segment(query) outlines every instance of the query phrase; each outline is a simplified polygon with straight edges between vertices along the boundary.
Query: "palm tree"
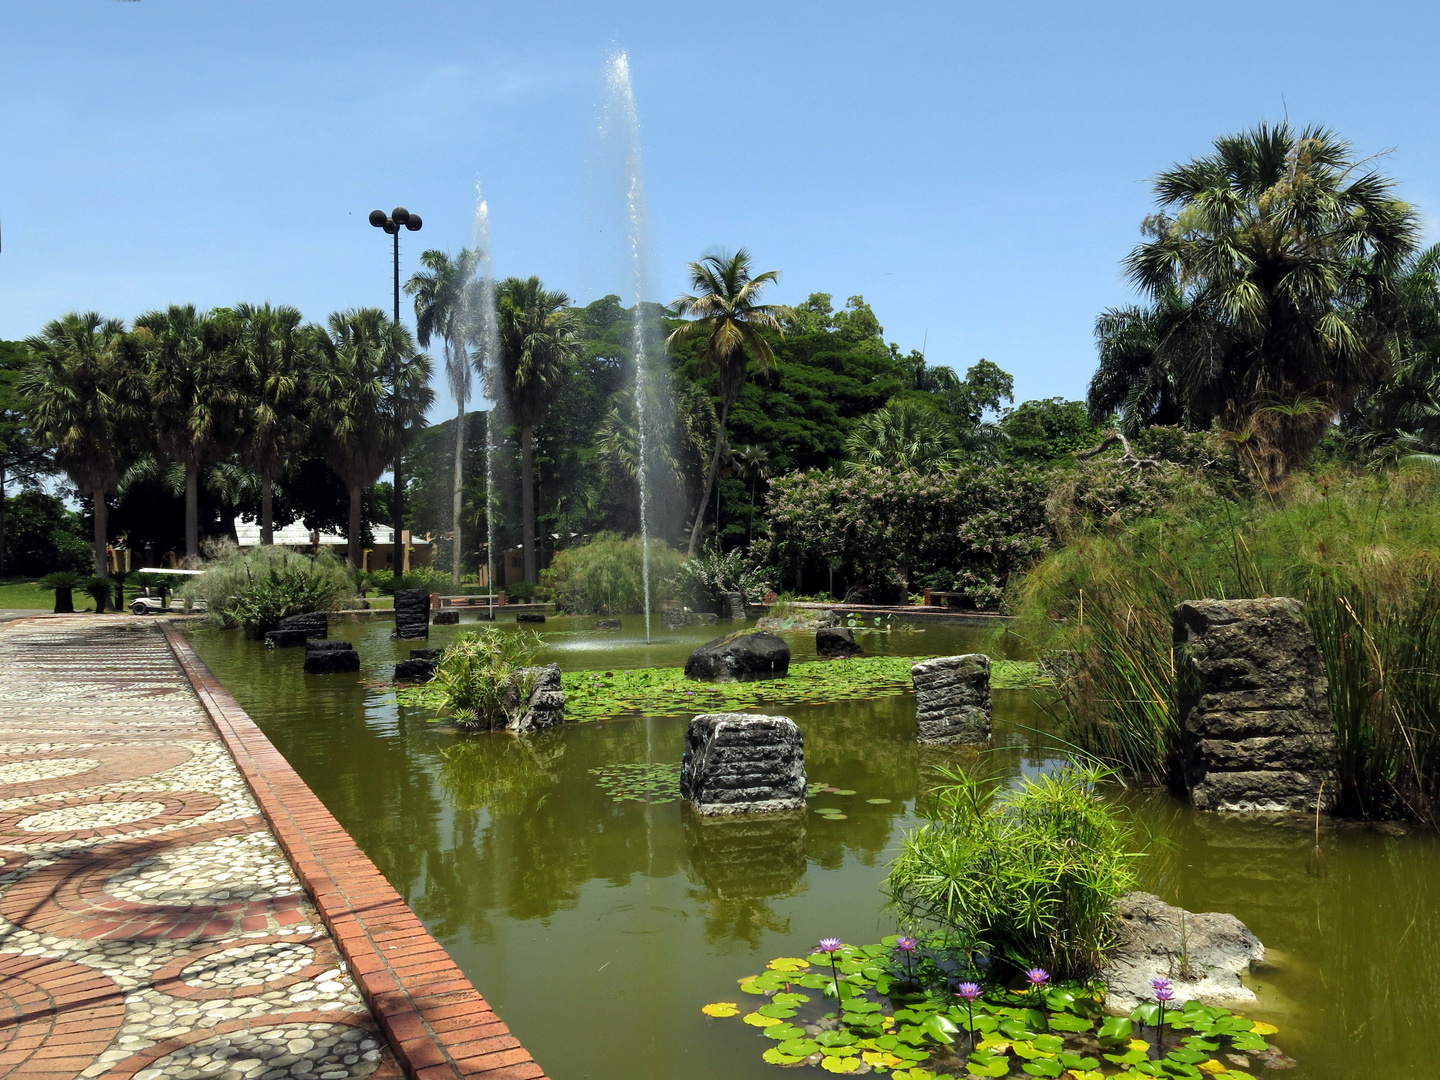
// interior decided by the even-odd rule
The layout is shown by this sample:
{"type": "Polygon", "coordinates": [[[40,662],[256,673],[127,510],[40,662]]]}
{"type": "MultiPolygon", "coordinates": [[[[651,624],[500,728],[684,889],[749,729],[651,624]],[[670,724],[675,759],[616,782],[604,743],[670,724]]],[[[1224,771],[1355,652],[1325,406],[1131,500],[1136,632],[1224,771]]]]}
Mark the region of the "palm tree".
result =
{"type": "Polygon", "coordinates": [[[944,469],[952,467],[962,459],[945,418],[935,410],[915,402],[901,399],[892,401],[876,412],[860,418],[847,440],[847,471],[859,465],[880,466],[906,470],[944,469]]]}
{"type": "Polygon", "coordinates": [[[136,319],[130,340],[145,371],[156,445],[165,456],[183,465],[185,472],[185,555],[187,562],[199,558],[198,495],[200,470],[223,454],[234,425],[235,385],[229,369],[232,358],[226,338],[230,328],[228,321],[198,313],[193,305],[171,305],[165,312],[151,311],[136,319]]]}
{"type": "Polygon", "coordinates": [[[582,352],[577,319],[569,309],[570,299],[564,292],[545,290],[537,276],[526,279],[508,278],[497,285],[496,301],[499,365],[512,421],[520,429],[524,575],[527,582],[538,581],[533,463],[535,426],[542,422],[582,352]]]}
{"type": "Polygon", "coordinates": [[[1167,285],[1150,305],[1106,309],[1096,320],[1095,334],[1100,360],[1087,392],[1087,407],[1092,419],[1100,423],[1117,413],[1124,433],[1133,437],[1140,428],[1153,425],[1176,425],[1189,419],[1174,357],[1189,354],[1202,345],[1194,336],[1209,336],[1202,315],[1190,306],[1176,283],[1167,285]]]}
{"type": "Polygon", "coordinates": [[[750,481],[751,491],[749,514],[747,521],[747,546],[753,539],[753,523],[758,482],[763,479],[767,479],[771,474],[769,455],[763,447],[748,445],[735,448],[730,455],[732,463],[741,478],[750,481]]]}
{"type": "Polygon", "coordinates": [[[760,372],[767,372],[774,364],[774,354],[763,332],[768,329],[783,337],[780,317],[786,314],[786,308],[756,302],[766,285],[778,282],[779,271],[751,275],[751,255],[743,248],[732,254],[718,250],[705,254],[702,259],[689,265],[693,293],[678,298],[673,305],[680,316],[693,319],[672,332],[667,341],[672,344],[695,338],[702,338],[701,360],[705,371],[717,371],[721,406],[713,453],[697,507],[687,552],[692,558],[697,551],[705,510],[720,464],[729,412],[742,391],[749,364],[753,361],[760,372]]]}
{"type": "Polygon", "coordinates": [[[419,345],[428,348],[433,335],[440,337],[443,345],[446,374],[457,409],[452,506],[452,582],[458,586],[461,579],[461,521],[466,407],[471,389],[471,364],[468,348],[472,279],[478,256],[463,248],[458,258],[452,260],[446,251],[428,250],[421,255],[421,262],[429,271],[414,274],[405,285],[406,292],[413,295],[419,345]]]}
{"type": "MultiPolygon", "coordinates": [[[[429,385],[430,366],[429,357],[416,352],[410,333],[377,308],[362,308],[332,314],[328,322],[329,333],[321,339],[323,360],[318,367],[316,383],[316,421],[323,433],[325,460],[345,484],[349,495],[348,558],[353,568],[360,569],[363,537],[362,502],[364,490],[374,484],[394,457],[397,437],[421,419],[434,397],[429,385]],[[398,394],[392,395],[385,382],[395,374],[398,394]],[[394,413],[398,403],[399,424],[394,413]]],[[[395,573],[401,570],[400,536],[394,537],[395,573]]]]}
{"type": "Polygon", "coordinates": [[[1389,364],[1394,327],[1400,317],[1393,281],[1415,247],[1420,228],[1415,210],[1396,197],[1392,181],[1363,167],[1348,144],[1326,129],[1313,127],[1296,132],[1286,122],[1216,140],[1215,153],[1161,173],[1153,183],[1162,211],[1145,222],[1150,240],[1136,247],[1126,263],[1131,277],[1158,301],[1177,288],[1209,332],[1164,345],[1165,359],[1196,423],[1216,417],[1230,429],[1251,434],[1257,447],[1252,456],[1261,479],[1271,485],[1304,459],[1340,411],[1389,364]]]}
{"type": "Polygon", "coordinates": [[[303,323],[298,308],[265,305],[239,304],[233,311],[235,364],[238,387],[238,424],[241,460],[261,479],[261,543],[273,545],[273,486],[310,440],[314,369],[323,329],[303,323]]]}
{"type": "Polygon", "coordinates": [[[106,495],[115,490],[134,451],[134,435],[141,413],[140,377],[129,366],[120,346],[125,333],[122,321],[104,319],[94,313],[71,313],[46,325],[40,334],[27,340],[32,359],[20,386],[28,403],[36,439],[54,448],[58,463],[80,491],[91,496],[94,506],[94,561],[96,577],[108,577],[106,495]]]}

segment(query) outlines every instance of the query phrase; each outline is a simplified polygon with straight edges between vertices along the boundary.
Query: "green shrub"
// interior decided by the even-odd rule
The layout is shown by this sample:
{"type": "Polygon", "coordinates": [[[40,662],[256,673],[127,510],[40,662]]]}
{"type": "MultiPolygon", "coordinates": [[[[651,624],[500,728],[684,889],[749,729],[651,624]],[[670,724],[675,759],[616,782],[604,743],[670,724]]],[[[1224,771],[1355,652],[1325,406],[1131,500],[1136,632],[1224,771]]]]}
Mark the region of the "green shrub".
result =
{"type": "Polygon", "coordinates": [[[744,552],[738,547],[727,553],[721,550],[717,540],[707,544],[701,555],[682,562],[674,576],[675,584],[680,596],[696,610],[710,611],[717,610],[721,593],[740,592],[751,602],[757,602],[765,591],[768,576],[765,568],[751,565],[744,552]]]}
{"type": "MultiPolygon", "coordinates": [[[[589,543],[557,552],[550,568],[542,573],[542,584],[554,595],[558,610],[566,613],[612,615],[643,612],[642,543],[638,537],[627,539],[616,533],[596,533],[589,543]]],[[[651,610],[675,595],[674,579],[685,557],[662,540],[652,539],[650,543],[651,610]]],[[[511,589],[508,595],[513,599],[517,594],[511,589]]]]}
{"type": "Polygon", "coordinates": [[[886,893],[903,926],[914,931],[938,931],[943,941],[995,975],[1039,965],[1058,978],[1084,980],[1097,975],[1113,943],[1114,900],[1135,886],[1134,862],[1142,854],[1134,849],[1134,833],[1117,808],[1105,802],[1096,791],[1100,771],[1071,768],[1005,790],[957,772],[941,771],[951,783],[931,791],[930,822],[908,834],[886,880],[886,893]]]}
{"type": "Polygon", "coordinates": [[[538,635],[528,630],[504,631],[488,627],[461,635],[445,648],[429,688],[438,696],[442,708],[462,726],[481,728],[499,727],[509,722],[516,704],[528,698],[531,687],[517,686],[516,669],[532,664],[542,644],[538,635]]]}
{"type": "Polygon", "coordinates": [[[73,602],[73,589],[84,587],[89,579],[85,574],[72,570],[60,570],[45,575],[37,583],[42,589],[51,590],[55,593],[54,613],[70,613],[74,611],[73,602]]]}
{"type": "Polygon", "coordinates": [[[230,545],[219,550],[217,559],[208,565],[203,575],[188,580],[178,593],[187,600],[205,599],[210,620],[223,629],[242,628],[250,637],[260,637],[287,616],[307,612],[332,610],[340,598],[353,592],[355,586],[348,570],[333,554],[323,550],[317,555],[300,554],[284,547],[264,547],[242,550],[230,545]]]}

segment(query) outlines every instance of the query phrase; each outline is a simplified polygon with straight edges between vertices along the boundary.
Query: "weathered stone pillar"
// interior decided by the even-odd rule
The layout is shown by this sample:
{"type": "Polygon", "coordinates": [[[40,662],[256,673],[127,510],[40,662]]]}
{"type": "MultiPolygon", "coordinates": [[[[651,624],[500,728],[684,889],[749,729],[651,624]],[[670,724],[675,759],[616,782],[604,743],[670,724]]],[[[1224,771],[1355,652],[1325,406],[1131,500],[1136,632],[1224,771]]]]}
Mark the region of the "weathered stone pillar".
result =
{"type": "Polygon", "coordinates": [[[992,697],[990,687],[991,664],[988,655],[976,653],[928,660],[912,666],[912,678],[916,695],[918,741],[925,743],[985,743],[991,736],[992,697]]]}
{"type": "Polygon", "coordinates": [[[807,784],[803,756],[803,734],[789,717],[735,713],[697,715],[688,725],[679,789],[699,813],[715,815],[797,810],[805,808],[807,784]]]}
{"type": "Polygon", "coordinates": [[[743,620],[747,617],[746,602],[745,595],[741,592],[726,592],[720,594],[720,617],[743,620]]]}
{"type": "Polygon", "coordinates": [[[563,723],[565,699],[560,668],[555,662],[548,665],[516,669],[508,703],[511,719],[507,726],[510,730],[518,732],[532,732],[563,723]]]}
{"type": "Polygon", "coordinates": [[[396,682],[425,682],[432,678],[444,650],[440,648],[410,649],[410,659],[397,662],[394,677],[396,682]]]}
{"type": "Polygon", "coordinates": [[[433,617],[433,625],[455,625],[459,623],[459,611],[454,608],[446,608],[435,611],[433,617]]]}
{"type": "Polygon", "coordinates": [[[423,589],[398,589],[394,595],[394,604],[396,623],[395,637],[403,639],[428,637],[430,610],[429,593],[423,589]]]}
{"type": "Polygon", "coordinates": [[[1334,766],[1334,736],[1323,663],[1297,599],[1198,600],[1177,605],[1173,618],[1185,778],[1194,805],[1200,809],[1246,811],[1313,810],[1321,783],[1334,766]]]}
{"type": "Polygon", "coordinates": [[[309,612],[285,617],[281,619],[277,627],[264,635],[266,643],[270,648],[297,647],[304,645],[307,639],[316,638],[324,639],[328,637],[328,612],[309,612]]]}
{"type": "Polygon", "coordinates": [[[816,651],[818,656],[844,656],[851,657],[864,655],[864,650],[856,641],[853,630],[847,627],[820,628],[816,632],[816,651]]]}
{"type": "Polygon", "coordinates": [[[357,650],[351,642],[344,640],[308,639],[305,644],[306,651],[303,670],[308,674],[322,674],[355,672],[360,670],[360,659],[357,650]]]}

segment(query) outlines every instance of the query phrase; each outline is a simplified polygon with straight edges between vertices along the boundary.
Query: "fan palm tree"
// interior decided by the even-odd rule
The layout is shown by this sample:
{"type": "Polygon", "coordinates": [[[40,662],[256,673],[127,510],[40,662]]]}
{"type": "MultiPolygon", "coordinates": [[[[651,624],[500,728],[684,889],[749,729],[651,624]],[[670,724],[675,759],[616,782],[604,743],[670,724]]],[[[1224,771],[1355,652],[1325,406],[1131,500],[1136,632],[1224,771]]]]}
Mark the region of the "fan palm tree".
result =
{"type": "Polygon", "coordinates": [[[569,309],[570,299],[564,292],[546,290],[537,276],[526,279],[508,278],[497,285],[496,304],[499,366],[512,422],[519,428],[521,443],[521,495],[522,539],[525,581],[538,581],[533,463],[535,427],[542,422],[582,353],[578,321],[569,309]]]}
{"type": "Polygon", "coordinates": [[[461,524],[466,407],[471,389],[471,362],[468,349],[472,280],[477,259],[475,254],[464,248],[453,261],[447,252],[432,249],[421,254],[421,262],[427,269],[412,276],[405,286],[406,292],[413,295],[419,345],[428,348],[433,336],[442,340],[447,379],[457,407],[452,498],[452,582],[458,586],[461,579],[461,524]]]}
{"type": "Polygon", "coordinates": [[[323,329],[304,323],[299,309],[289,306],[271,307],[268,303],[261,305],[239,304],[233,311],[235,375],[237,379],[239,447],[242,460],[261,480],[261,543],[273,545],[273,485],[310,441],[314,370],[323,329]]]}
{"type": "Polygon", "coordinates": [[[1416,245],[1420,225],[1414,209],[1396,198],[1392,181],[1370,170],[1354,157],[1350,145],[1325,128],[1292,129],[1287,122],[1216,140],[1214,153],[1159,174],[1153,184],[1162,211],[1145,222],[1149,240],[1134,249],[1126,264],[1131,277],[1158,301],[1177,288],[1209,329],[1202,338],[1165,346],[1166,359],[1190,413],[1199,423],[1216,416],[1231,430],[1252,432],[1260,446],[1254,458],[1261,480],[1272,484],[1305,458],[1339,412],[1390,363],[1393,328],[1400,316],[1393,281],[1416,245]]]}
{"type": "Polygon", "coordinates": [[[771,462],[768,454],[763,447],[748,445],[735,448],[731,454],[731,461],[737,473],[742,479],[750,481],[751,493],[747,526],[747,546],[753,539],[753,524],[758,482],[763,479],[767,479],[771,474],[771,462]]]}
{"type": "Polygon", "coordinates": [[[847,440],[847,470],[860,465],[879,466],[907,470],[946,469],[962,460],[945,417],[932,408],[908,400],[893,400],[880,410],[860,418],[847,440]]]}
{"type": "MultiPolygon", "coordinates": [[[[363,537],[362,502],[364,490],[375,483],[395,456],[397,437],[403,436],[403,429],[419,422],[434,397],[429,385],[430,358],[416,351],[409,331],[375,307],[333,313],[328,321],[328,334],[321,339],[323,360],[317,367],[315,390],[317,427],[324,432],[324,458],[346,486],[349,496],[348,557],[352,567],[360,569],[363,537]],[[397,394],[392,394],[385,381],[396,375],[397,394]]],[[[400,536],[395,536],[395,572],[400,572],[400,536]]]]}
{"type": "Polygon", "coordinates": [[[696,511],[687,553],[693,557],[697,551],[706,507],[721,463],[729,412],[741,393],[750,362],[762,373],[774,367],[774,354],[763,332],[768,330],[784,337],[779,319],[788,312],[784,307],[757,302],[765,287],[780,280],[778,270],[752,275],[750,253],[742,248],[734,254],[716,249],[689,265],[693,293],[676,299],[673,306],[680,316],[692,319],[672,332],[667,341],[672,344],[696,338],[702,339],[701,359],[704,370],[717,372],[720,410],[713,452],[696,511]]]}
{"type": "Polygon", "coordinates": [[[93,313],[71,313],[46,325],[40,334],[27,340],[32,359],[19,388],[28,403],[36,439],[55,449],[56,461],[80,491],[92,497],[94,508],[94,564],[97,577],[108,577],[106,495],[115,490],[135,449],[135,436],[142,414],[141,376],[126,364],[128,359],[121,347],[125,332],[122,321],[105,319],[93,313]]]}
{"type": "Polygon", "coordinates": [[[1087,407],[1092,419],[1099,423],[1118,413],[1121,428],[1132,438],[1140,428],[1153,425],[1173,425],[1187,421],[1186,402],[1178,382],[1176,357],[1191,354],[1197,345],[1193,335],[1207,336],[1203,316],[1188,304],[1180,288],[1173,283],[1162,289],[1151,305],[1106,309],[1096,320],[1095,334],[1100,360],[1087,392],[1087,407]]]}
{"type": "Polygon", "coordinates": [[[137,317],[129,341],[144,369],[155,443],[162,454],[185,467],[185,558],[189,563],[199,556],[198,499],[200,470],[224,454],[235,423],[234,409],[239,399],[230,367],[233,359],[227,338],[231,327],[228,320],[214,318],[188,305],[172,305],[164,312],[152,311],[137,317]]]}

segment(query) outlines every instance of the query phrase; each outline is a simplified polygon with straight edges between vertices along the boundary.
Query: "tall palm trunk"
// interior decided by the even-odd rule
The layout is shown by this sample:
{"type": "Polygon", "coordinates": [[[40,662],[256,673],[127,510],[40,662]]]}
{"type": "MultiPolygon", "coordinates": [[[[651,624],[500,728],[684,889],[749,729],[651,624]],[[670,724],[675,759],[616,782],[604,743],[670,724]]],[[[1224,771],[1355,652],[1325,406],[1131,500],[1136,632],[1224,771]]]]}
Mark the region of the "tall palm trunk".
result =
{"type": "Polygon", "coordinates": [[[270,546],[274,544],[273,533],[273,479],[267,474],[262,476],[261,507],[261,541],[263,545],[270,546]]]}
{"type": "Polygon", "coordinates": [[[522,513],[524,580],[531,583],[538,582],[538,574],[535,541],[536,528],[533,471],[533,452],[534,448],[533,425],[521,426],[522,513]]]}
{"type": "Polygon", "coordinates": [[[5,492],[7,476],[4,466],[0,464],[0,574],[3,574],[4,563],[5,531],[5,492]]]}
{"type": "Polygon", "coordinates": [[[198,466],[193,462],[187,462],[184,467],[185,472],[185,556],[187,567],[193,568],[193,564],[198,558],[198,466]]]}
{"type": "MultiPolygon", "coordinates": [[[[362,488],[358,486],[351,486],[349,492],[349,510],[347,555],[352,568],[360,570],[362,553],[361,546],[362,488]]],[[[398,560],[393,565],[394,574],[398,577],[400,572],[398,560]]],[[[397,534],[393,548],[398,556],[399,547],[397,534]]]]}
{"type": "Polygon", "coordinates": [[[461,530],[463,472],[463,456],[465,444],[465,429],[466,415],[464,404],[460,403],[458,407],[455,447],[452,512],[453,549],[452,558],[452,583],[457,586],[461,583],[462,569],[461,546],[462,539],[461,530]]]}
{"type": "Polygon", "coordinates": [[[703,525],[703,520],[710,493],[715,482],[725,439],[725,431],[731,404],[723,403],[717,430],[715,448],[707,473],[705,484],[698,503],[687,552],[692,557],[696,554],[703,525]]]}
{"type": "MultiPolygon", "coordinates": [[[[109,578],[107,544],[108,508],[105,497],[105,491],[102,489],[91,492],[94,506],[94,561],[96,577],[104,579],[109,578]]],[[[103,611],[105,607],[104,600],[97,596],[96,603],[97,611],[103,611]]]]}

